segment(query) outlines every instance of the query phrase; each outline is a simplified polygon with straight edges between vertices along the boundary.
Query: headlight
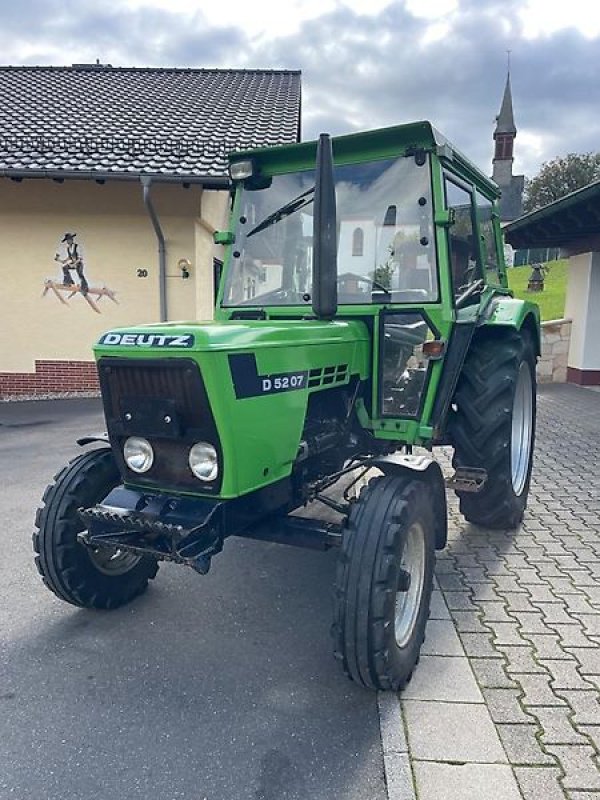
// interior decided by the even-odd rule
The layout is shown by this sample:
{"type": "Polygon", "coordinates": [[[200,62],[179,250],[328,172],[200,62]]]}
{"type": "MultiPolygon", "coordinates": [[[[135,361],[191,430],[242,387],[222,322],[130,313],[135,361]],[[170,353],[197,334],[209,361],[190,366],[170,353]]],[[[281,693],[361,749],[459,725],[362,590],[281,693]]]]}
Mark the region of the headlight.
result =
{"type": "Polygon", "coordinates": [[[197,478],[203,481],[208,482],[215,480],[218,474],[218,456],[216,450],[211,444],[204,442],[198,442],[191,447],[189,455],[189,465],[192,472],[197,478]]]}
{"type": "Polygon", "coordinates": [[[145,473],[152,467],[154,460],[154,452],[152,446],[146,439],[138,437],[129,437],[125,442],[123,450],[124,458],[127,465],[131,470],[137,473],[145,473]]]}

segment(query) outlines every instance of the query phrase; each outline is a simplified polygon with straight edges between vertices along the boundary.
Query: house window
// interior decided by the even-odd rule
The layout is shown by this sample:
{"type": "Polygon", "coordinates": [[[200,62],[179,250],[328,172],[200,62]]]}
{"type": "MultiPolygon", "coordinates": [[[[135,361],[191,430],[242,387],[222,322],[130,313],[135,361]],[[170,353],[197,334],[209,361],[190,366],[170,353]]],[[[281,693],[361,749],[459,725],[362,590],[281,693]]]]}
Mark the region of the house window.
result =
{"type": "Polygon", "coordinates": [[[396,205],[389,205],[386,212],[383,223],[383,226],[396,226],[396,218],[397,212],[396,205]]]}
{"type": "Polygon", "coordinates": [[[352,256],[363,256],[364,248],[364,233],[362,228],[356,228],[353,233],[352,240],[352,256]]]}
{"type": "Polygon", "coordinates": [[[246,280],[246,284],[244,292],[246,300],[250,300],[254,298],[256,294],[256,281],[253,277],[248,276],[246,280]]]}
{"type": "Polygon", "coordinates": [[[220,259],[213,258],[213,276],[214,296],[214,300],[216,304],[218,295],[222,273],[223,263],[220,259]]]}

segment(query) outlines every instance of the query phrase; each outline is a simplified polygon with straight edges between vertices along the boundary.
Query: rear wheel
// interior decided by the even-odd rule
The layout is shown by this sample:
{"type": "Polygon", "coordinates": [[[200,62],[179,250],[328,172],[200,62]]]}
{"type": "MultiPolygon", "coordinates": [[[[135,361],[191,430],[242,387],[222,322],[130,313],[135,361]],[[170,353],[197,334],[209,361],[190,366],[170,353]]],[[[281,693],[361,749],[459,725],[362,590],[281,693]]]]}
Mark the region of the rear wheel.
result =
{"type": "Polygon", "coordinates": [[[485,468],[488,479],[478,493],[458,492],[461,512],[468,521],[491,528],[516,528],[522,520],[528,497],[534,449],[536,405],[535,357],[531,338],[527,332],[507,331],[499,335],[495,332],[485,333],[475,341],[463,368],[455,396],[455,409],[449,426],[454,449],[453,467],[485,468]]]}
{"type": "Polygon", "coordinates": [[[334,596],[335,600],[333,632],[335,643],[335,652],[348,676],[365,687],[398,691],[408,682],[418,658],[429,613],[435,555],[433,509],[426,483],[409,475],[392,475],[370,480],[351,510],[339,557],[334,596]]]}
{"type": "Polygon", "coordinates": [[[102,501],[121,480],[111,451],[103,448],[84,453],[73,460],[55,476],[54,482],[47,487],[43,497],[43,504],[36,514],[36,530],[32,536],[36,565],[47,587],[61,599],[74,605],[90,608],[109,609],[124,605],[147,588],[148,580],[154,578],[158,569],[157,561],[150,557],[137,555],[115,548],[91,548],[79,542],[77,536],[85,527],[78,514],[78,508],[90,507],[102,501]]]}

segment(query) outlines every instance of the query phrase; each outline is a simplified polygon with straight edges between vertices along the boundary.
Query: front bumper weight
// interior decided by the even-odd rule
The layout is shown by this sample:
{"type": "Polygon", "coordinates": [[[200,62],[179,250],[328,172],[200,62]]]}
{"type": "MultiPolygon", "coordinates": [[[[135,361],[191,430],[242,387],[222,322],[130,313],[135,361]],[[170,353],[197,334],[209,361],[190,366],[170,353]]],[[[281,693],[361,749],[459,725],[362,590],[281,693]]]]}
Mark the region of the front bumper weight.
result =
{"type": "Polygon", "coordinates": [[[160,560],[168,560],[187,565],[204,574],[209,570],[212,556],[219,552],[223,547],[222,524],[222,503],[193,498],[164,495],[151,495],[117,486],[102,503],[90,508],[79,510],[79,515],[87,529],[78,535],[81,542],[91,547],[105,547],[116,548],[140,555],[149,555],[160,560]]]}

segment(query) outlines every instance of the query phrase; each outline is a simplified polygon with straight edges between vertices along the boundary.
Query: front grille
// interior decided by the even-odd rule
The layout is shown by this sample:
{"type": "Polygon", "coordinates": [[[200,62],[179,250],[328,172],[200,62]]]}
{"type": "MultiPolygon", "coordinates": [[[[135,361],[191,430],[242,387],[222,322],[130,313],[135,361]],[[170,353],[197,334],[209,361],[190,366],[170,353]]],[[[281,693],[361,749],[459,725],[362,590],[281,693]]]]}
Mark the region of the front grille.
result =
{"type": "Polygon", "coordinates": [[[101,358],[99,362],[99,371],[102,387],[102,391],[107,417],[120,418],[123,410],[121,406],[124,398],[142,398],[174,401],[185,427],[199,427],[208,406],[208,402],[202,379],[197,365],[188,359],[145,361],[101,358]]]}
{"type": "Polygon", "coordinates": [[[186,358],[166,359],[132,359],[105,357],[97,362],[108,432],[124,482],[172,491],[194,491],[198,493],[214,493],[220,489],[223,463],[217,430],[200,370],[195,362],[186,358]],[[220,469],[218,479],[212,483],[201,483],[190,471],[187,459],[191,445],[198,441],[207,441],[215,446],[219,454],[220,469]],[[129,470],[122,456],[123,444],[127,436],[143,436],[151,440],[155,453],[155,462],[148,472],[140,475],[129,470]]]}

